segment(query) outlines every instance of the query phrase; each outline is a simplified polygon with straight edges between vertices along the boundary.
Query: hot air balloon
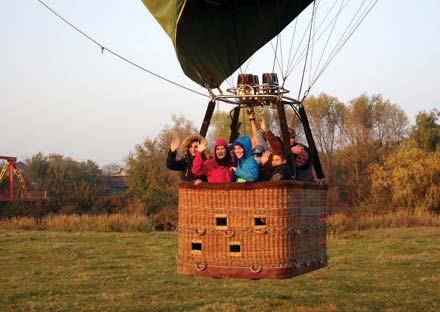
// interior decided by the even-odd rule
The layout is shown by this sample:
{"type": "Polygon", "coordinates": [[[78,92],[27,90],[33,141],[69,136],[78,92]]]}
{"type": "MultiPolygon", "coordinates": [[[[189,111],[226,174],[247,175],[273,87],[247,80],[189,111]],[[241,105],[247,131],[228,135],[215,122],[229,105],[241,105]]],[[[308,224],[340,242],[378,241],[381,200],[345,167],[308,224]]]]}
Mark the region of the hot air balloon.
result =
{"type": "MultiPolygon", "coordinates": [[[[287,278],[327,266],[326,232],[327,228],[326,184],[296,181],[278,181],[273,182],[225,183],[204,183],[197,185],[187,182],[179,183],[179,240],[177,270],[180,274],[209,276],[219,278],[287,278]]],[[[313,19],[316,5],[313,0],[167,0],[143,0],[144,4],[159,23],[171,40],[181,67],[185,74],[196,83],[206,88],[211,96],[200,131],[201,136],[206,135],[215,106],[218,101],[233,104],[230,143],[238,136],[238,120],[240,108],[252,109],[269,106],[276,107],[279,119],[280,131],[284,142],[289,142],[289,137],[285,107],[293,108],[303,127],[312,154],[314,169],[321,182],[324,177],[305,109],[302,104],[305,97],[297,98],[286,96],[289,92],[274,72],[263,73],[260,81],[258,76],[246,73],[239,73],[237,83],[224,91],[220,89],[221,84],[258,50],[275,37],[313,3],[313,14],[308,26],[310,30],[309,43],[315,39],[311,34],[316,25],[313,19]]],[[[289,155],[290,147],[285,143],[285,152],[289,155]]],[[[347,4],[342,1],[340,8],[347,4]]],[[[337,23],[332,20],[329,25],[337,23]]]]}

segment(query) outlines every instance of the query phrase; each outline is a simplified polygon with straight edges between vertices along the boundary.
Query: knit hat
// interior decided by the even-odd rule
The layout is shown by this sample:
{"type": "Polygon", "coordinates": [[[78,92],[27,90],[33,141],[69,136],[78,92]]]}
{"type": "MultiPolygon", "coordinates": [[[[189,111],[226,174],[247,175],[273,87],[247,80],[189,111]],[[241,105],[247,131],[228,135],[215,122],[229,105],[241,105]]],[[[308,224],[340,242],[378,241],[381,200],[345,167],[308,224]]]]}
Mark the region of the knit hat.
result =
{"type": "Polygon", "coordinates": [[[262,154],[265,150],[265,149],[263,145],[256,145],[255,148],[252,149],[251,155],[262,154]]]}

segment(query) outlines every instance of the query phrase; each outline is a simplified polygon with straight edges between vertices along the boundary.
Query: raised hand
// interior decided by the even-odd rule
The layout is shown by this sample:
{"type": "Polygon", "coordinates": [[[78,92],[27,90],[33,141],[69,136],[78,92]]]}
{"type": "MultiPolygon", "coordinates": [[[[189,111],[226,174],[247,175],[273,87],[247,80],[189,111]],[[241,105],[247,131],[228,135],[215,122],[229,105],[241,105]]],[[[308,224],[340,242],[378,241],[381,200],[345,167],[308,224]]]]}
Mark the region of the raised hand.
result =
{"type": "Polygon", "coordinates": [[[267,150],[263,152],[261,159],[261,164],[264,165],[269,160],[271,153],[269,150],[267,150]]]}
{"type": "Polygon", "coordinates": [[[254,121],[255,119],[255,113],[253,109],[247,109],[247,112],[249,121],[254,121]]]}
{"type": "Polygon", "coordinates": [[[266,131],[268,129],[264,116],[262,116],[260,120],[260,126],[261,130],[266,131]]]}
{"type": "Polygon", "coordinates": [[[172,141],[171,143],[170,150],[173,152],[175,152],[178,148],[180,145],[180,140],[178,136],[175,136],[172,141]]]}
{"type": "Polygon", "coordinates": [[[297,155],[301,153],[304,149],[303,146],[299,145],[295,145],[297,146],[293,146],[291,149],[291,152],[297,155]]]}
{"type": "Polygon", "coordinates": [[[206,139],[202,139],[198,146],[197,150],[200,152],[202,152],[206,150],[208,144],[206,139]]]}

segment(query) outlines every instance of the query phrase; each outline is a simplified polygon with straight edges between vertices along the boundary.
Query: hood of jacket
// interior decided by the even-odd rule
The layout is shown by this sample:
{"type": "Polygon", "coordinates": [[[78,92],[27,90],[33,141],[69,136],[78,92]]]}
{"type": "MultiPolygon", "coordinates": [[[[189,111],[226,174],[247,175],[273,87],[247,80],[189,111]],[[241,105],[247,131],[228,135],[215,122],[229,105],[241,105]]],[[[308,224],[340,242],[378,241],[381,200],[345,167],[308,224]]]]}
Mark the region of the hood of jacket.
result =
{"type": "Polygon", "coordinates": [[[229,150],[228,144],[225,140],[221,139],[217,139],[215,143],[212,152],[213,156],[218,164],[224,165],[228,165],[232,162],[232,158],[230,153],[229,150]],[[216,149],[218,146],[222,146],[225,147],[226,151],[226,155],[224,159],[223,160],[219,160],[217,157],[216,153],[216,149]]]}
{"type": "MultiPolygon", "coordinates": [[[[190,143],[196,140],[200,142],[203,138],[203,137],[197,134],[192,134],[194,135],[190,135],[184,138],[181,144],[181,151],[182,157],[190,156],[189,155],[189,147],[190,143]]],[[[203,152],[205,159],[209,159],[209,152],[210,151],[206,150],[203,152]]]]}
{"type": "Polygon", "coordinates": [[[233,145],[234,147],[237,145],[241,146],[244,150],[243,160],[248,158],[251,157],[252,145],[251,139],[247,136],[240,136],[234,141],[233,145]]]}

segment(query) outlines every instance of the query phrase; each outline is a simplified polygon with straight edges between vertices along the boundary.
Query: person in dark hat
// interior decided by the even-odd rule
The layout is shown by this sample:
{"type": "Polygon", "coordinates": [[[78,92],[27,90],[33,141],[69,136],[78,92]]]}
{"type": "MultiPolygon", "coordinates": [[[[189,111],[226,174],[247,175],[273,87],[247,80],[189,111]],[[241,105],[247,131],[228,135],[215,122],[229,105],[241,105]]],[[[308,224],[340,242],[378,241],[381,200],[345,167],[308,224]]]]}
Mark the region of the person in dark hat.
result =
{"type": "Polygon", "coordinates": [[[257,162],[259,165],[261,162],[261,158],[265,150],[265,149],[263,145],[257,145],[252,149],[251,154],[257,162]]]}
{"type": "Polygon", "coordinates": [[[280,137],[275,136],[270,130],[267,126],[264,117],[261,120],[261,128],[264,132],[265,137],[268,143],[269,143],[271,155],[270,156],[264,155],[262,159],[263,166],[261,167],[265,169],[260,169],[260,172],[265,172],[265,176],[262,177],[268,180],[272,181],[285,180],[292,180],[292,173],[290,168],[287,162],[288,157],[284,154],[283,149],[283,142],[280,137]]]}
{"type": "Polygon", "coordinates": [[[290,147],[292,147],[296,145],[297,143],[296,138],[297,136],[295,130],[289,127],[288,129],[289,137],[289,143],[290,147]]]}
{"type": "Polygon", "coordinates": [[[295,158],[294,162],[295,164],[296,180],[302,180],[309,181],[316,180],[313,174],[312,161],[311,153],[309,148],[300,144],[295,145],[297,146],[292,147],[292,152],[295,158]]]}

